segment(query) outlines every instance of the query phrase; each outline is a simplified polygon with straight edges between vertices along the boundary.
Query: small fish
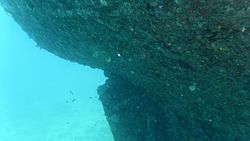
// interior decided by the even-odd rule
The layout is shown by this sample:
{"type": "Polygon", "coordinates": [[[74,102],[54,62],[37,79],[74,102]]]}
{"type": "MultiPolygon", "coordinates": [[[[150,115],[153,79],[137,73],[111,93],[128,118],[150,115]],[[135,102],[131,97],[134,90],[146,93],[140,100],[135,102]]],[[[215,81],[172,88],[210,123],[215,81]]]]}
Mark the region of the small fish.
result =
{"type": "Polygon", "coordinates": [[[72,103],[76,101],[76,99],[72,99],[71,103],[72,101],[72,103]]]}
{"type": "Polygon", "coordinates": [[[73,91],[71,90],[68,92],[73,95],[74,95],[73,91]]]}

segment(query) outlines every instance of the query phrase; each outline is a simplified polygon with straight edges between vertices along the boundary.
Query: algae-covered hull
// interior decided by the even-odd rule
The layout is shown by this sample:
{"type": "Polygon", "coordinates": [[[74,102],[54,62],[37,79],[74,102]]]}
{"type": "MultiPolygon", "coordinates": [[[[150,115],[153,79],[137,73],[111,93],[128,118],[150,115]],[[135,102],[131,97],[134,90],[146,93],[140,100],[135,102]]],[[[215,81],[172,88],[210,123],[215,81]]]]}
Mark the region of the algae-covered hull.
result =
{"type": "Polygon", "coordinates": [[[140,0],[136,1],[100,0],[95,1],[91,0],[0,0],[1,4],[5,9],[39,46],[65,59],[85,65],[102,69],[110,79],[98,89],[106,114],[116,141],[221,141],[248,141],[250,137],[250,6],[249,0],[212,0],[208,1],[198,0],[140,0]]]}

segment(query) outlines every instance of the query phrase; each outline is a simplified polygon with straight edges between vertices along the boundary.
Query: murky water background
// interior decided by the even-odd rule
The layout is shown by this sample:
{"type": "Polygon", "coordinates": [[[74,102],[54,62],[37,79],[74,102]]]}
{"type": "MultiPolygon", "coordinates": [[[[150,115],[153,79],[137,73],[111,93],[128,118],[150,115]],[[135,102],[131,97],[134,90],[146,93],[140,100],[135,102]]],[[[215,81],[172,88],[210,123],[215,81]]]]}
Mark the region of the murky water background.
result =
{"type": "Polygon", "coordinates": [[[44,50],[39,49],[36,45],[21,29],[12,19],[11,17],[6,15],[2,8],[0,8],[0,126],[0,141],[113,141],[112,136],[107,122],[105,118],[103,109],[95,89],[100,85],[104,83],[105,78],[102,71],[94,69],[64,60],[44,50]]]}

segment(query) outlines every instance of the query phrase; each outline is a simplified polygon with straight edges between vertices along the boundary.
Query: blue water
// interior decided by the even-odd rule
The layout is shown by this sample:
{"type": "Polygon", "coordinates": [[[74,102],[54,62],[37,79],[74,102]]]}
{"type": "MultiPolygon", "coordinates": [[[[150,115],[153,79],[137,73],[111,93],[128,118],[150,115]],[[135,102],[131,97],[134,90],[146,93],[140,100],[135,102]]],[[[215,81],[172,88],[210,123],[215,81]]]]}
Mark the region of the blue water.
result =
{"type": "Polygon", "coordinates": [[[105,78],[101,70],[94,69],[64,60],[36,46],[36,44],[33,40],[29,39],[27,34],[22,31],[22,30],[4,10],[0,7],[0,141],[113,141],[111,131],[105,118],[103,109],[97,94],[96,89],[99,85],[104,84],[105,78]]]}

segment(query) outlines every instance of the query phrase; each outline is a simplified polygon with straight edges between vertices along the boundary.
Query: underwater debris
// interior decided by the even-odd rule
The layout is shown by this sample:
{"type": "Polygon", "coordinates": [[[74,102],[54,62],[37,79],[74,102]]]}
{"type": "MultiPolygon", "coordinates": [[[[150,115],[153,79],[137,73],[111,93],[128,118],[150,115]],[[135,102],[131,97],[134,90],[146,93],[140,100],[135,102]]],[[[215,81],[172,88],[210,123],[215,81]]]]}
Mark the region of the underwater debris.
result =
{"type": "Polygon", "coordinates": [[[194,83],[188,87],[191,92],[195,91],[197,89],[196,85],[198,84],[194,83]]]}
{"type": "Polygon", "coordinates": [[[108,4],[106,0],[100,0],[101,5],[104,6],[108,6],[108,4]]]}
{"type": "Polygon", "coordinates": [[[104,60],[108,63],[110,63],[111,62],[111,58],[109,57],[104,60]]]}

